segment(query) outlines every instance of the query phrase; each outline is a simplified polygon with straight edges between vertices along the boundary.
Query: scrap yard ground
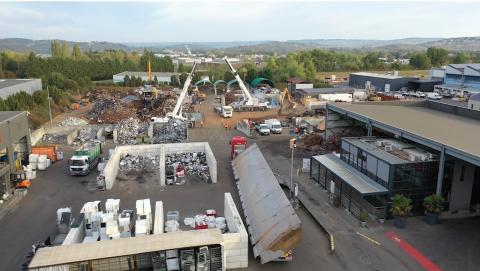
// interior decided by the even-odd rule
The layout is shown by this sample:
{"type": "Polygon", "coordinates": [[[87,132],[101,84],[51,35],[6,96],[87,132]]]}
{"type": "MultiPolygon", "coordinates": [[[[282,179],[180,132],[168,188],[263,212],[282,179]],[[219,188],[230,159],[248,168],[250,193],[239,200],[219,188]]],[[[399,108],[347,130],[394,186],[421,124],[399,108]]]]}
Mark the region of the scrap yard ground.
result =
{"type": "MultiPolygon", "coordinates": [[[[209,142],[218,164],[218,184],[206,184],[194,183],[177,186],[161,187],[151,182],[128,180],[118,180],[111,191],[88,191],[88,183],[97,177],[96,171],[85,177],[73,177],[68,174],[67,160],[59,161],[43,172],[39,172],[27,196],[22,199],[15,210],[3,217],[0,222],[0,260],[2,264],[1,270],[18,270],[33,243],[55,234],[56,230],[55,224],[56,210],[61,207],[70,206],[76,215],[86,201],[101,200],[103,205],[107,198],[120,198],[122,208],[134,208],[136,199],[150,198],[152,202],[159,200],[163,201],[164,210],[179,210],[181,218],[213,208],[223,213],[223,195],[226,191],[231,193],[239,210],[242,211],[231,168],[229,142],[231,137],[240,133],[234,129],[225,131],[221,118],[213,112],[213,97],[209,96],[207,100],[197,108],[205,114],[204,127],[197,127],[189,131],[189,141],[196,142],[204,141],[209,142]]],[[[300,191],[305,204],[316,207],[319,212],[309,214],[302,205],[297,211],[302,223],[302,241],[294,251],[293,262],[279,262],[262,265],[253,258],[251,248],[248,270],[425,270],[420,263],[414,260],[391,240],[385,237],[384,233],[392,230],[391,221],[382,226],[375,224],[366,229],[361,228],[356,221],[343,210],[333,208],[319,196],[322,192],[309,181],[308,173],[302,173],[296,178],[301,182],[300,191]],[[335,229],[336,243],[336,252],[330,255],[330,240],[314,217],[321,213],[321,224],[335,229]]],[[[480,224],[478,220],[465,225],[445,222],[432,230],[413,218],[409,223],[421,225],[404,231],[395,231],[398,235],[418,249],[428,258],[440,266],[441,270],[476,270],[480,256],[477,251],[467,254],[459,253],[477,247],[480,236],[466,236],[466,229],[480,224]],[[435,247],[430,240],[437,240],[435,247]]],[[[290,151],[287,144],[290,136],[286,128],[282,134],[249,139],[249,143],[257,142],[273,172],[287,180],[290,172],[290,151]]],[[[236,120],[243,118],[265,118],[276,115],[276,109],[267,112],[243,113],[235,112],[234,118],[225,120],[233,125],[236,120]]],[[[60,146],[67,158],[71,157],[74,147],[60,146]]],[[[295,168],[299,167],[304,154],[297,152],[295,168]]],[[[104,156],[114,146],[111,142],[104,146],[104,156]]]]}

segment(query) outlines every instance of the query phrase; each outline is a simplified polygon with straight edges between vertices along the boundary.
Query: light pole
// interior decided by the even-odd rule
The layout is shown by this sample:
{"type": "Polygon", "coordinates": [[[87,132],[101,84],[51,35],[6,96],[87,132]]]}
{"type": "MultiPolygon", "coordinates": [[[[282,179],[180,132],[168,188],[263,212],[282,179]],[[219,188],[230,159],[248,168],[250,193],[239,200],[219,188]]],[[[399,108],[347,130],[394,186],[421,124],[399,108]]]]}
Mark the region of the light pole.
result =
{"type": "Polygon", "coordinates": [[[291,201],[294,201],[294,195],[293,174],[293,170],[294,154],[294,150],[296,146],[296,138],[292,138],[289,142],[289,146],[291,150],[291,162],[290,181],[290,197],[291,201]]]}
{"type": "Polygon", "coordinates": [[[51,105],[50,98],[51,100],[49,93],[49,88],[47,85],[47,95],[49,111],[50,122],[51,126],[53,124],[52,119],[51,105]]]}

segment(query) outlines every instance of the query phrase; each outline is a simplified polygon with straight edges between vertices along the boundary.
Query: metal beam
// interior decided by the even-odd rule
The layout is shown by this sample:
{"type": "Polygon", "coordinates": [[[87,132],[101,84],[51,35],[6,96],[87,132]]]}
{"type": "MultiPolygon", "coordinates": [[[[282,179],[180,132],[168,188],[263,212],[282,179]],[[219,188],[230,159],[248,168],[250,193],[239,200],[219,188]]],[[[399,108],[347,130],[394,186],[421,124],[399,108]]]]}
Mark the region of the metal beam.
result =
{"type": "Polygon", "coordinates": [[[442,146],[441,149],[439,166],[438,173],[437,181],[436,194],[440,196],[442,191],[443,181],[444,172],[445,156],[445,146],[442,146]]]}

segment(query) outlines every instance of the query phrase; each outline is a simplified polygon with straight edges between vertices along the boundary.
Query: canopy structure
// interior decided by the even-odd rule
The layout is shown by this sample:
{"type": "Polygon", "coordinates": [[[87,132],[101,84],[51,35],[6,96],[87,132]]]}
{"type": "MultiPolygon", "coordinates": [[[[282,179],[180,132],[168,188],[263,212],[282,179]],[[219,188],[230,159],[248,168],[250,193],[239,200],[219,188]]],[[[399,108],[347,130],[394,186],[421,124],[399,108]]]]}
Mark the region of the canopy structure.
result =
{"type": "Polygon", "coordinates": [[[290,203],[260,150],[256,144],[254,143],[236,157],[232,162],[232,166],[246,219],[255,257],[260,257],[262,264],[275,260],[294,248],[300,242],[301,236],[301,222],[290,203]]]}
{"type": "Polygon", "coordinates": [[[238,80],[234,79],[232,80],[227,82],[227,88],[230,88],[230,86],[238,82],[236,81],[238,80]]]}
{"type": "Polygon", "coordinates": [[[198,86],[202,84],[203,85],[207,83],[212,84],[214,84],[207,78],[200,80],[195,83],[194,86],[198,86]]]}
{"type": "Polygon", "coordinates": [[[220,84],[223,83],[223,84],[227,84],[227,82],[223,80],[216,80],[213,84],[215,87],[220,84]]]}
{"type": "Polygon", "coordinates": [[[256,88],[257,85],[263,82],[264,82],[271,86],[271,87],[275,87],[275,86],[274,82],[269,79],[261,77],[257,77],[259,78],[255,78],[250,84],[252,88],[256,88]]]}

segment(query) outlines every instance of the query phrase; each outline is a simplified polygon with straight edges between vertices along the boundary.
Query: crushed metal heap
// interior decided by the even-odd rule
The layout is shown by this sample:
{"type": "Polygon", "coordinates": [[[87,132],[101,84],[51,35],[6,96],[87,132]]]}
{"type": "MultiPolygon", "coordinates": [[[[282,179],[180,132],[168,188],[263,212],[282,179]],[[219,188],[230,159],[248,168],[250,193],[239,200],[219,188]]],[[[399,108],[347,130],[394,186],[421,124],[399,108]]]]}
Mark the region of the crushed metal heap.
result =
{"type": "Polygon", "coordinates": [[[94,129],[90,127],[84,127],[79,130],[78,140],[81,142],[85,142],[94,140],[96,137],[97,131],[94,129]]]}
{"type": "Polygon", "coordinates": [[[117,129],[117,142],[121,144],[135,144],[136,142],[136,138],[138,134],[139,124],[138,120],[134,118],[131,118],[120,121],[120,122],[117,129]]]}
{"type": "Polygon", "coordinates": [[[136,118],[136,109],[132,106],[119,102],[113,98],[105,98],[96,102],[91,111],[87,113],[87,117],[91,123],[106,123],[113,124],[128,118],[136,118]]]}
{"type": "Polygon", "coordinates": [[[89,123],[85,120],[78,118],[73,117],[69,117],[57,125],[60,126],[80,126],[88,124],[89,123]]]}
{"type": "Polygon", "coordinates": [[[52,144],[62,142],[66,142],[67,140],[67,135],[65,134],[44,134],[42,137],[41,142],[44,143],[52,144]]]}
{"type": "Polygon", "coordinates": [[[171,119],[166,123],[153,123],[153,135],[151,141],[152,144],[173,143],[179,143],[187,141],[188,122],[178,119],[171,119]]]}
{"type": "Polygon", "coordinates": [[[138,171],[143,170],[152,170],[159,169],[160,157],[158,156],[153,156],[131,155],[127,154],[127,155],[121,158],[119,164],[119,171],[124,171],[122,172],[134,170],[138,171]]]}
{"type": "Polygon", "coordinates": [[[210,178],[209,168],[207,164],[206,154],[203,152],[194,152],[192,153],[179,153],[167,154],[165,160],[165,166],[171,166],[175,167],[180,164],[184,166],[186,175],[195,175],[208,181],[210,178]]]}

